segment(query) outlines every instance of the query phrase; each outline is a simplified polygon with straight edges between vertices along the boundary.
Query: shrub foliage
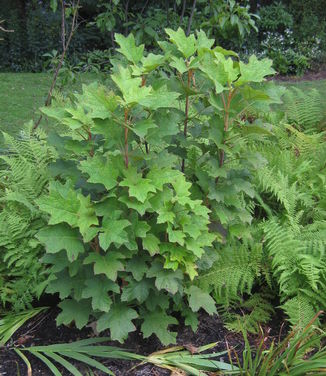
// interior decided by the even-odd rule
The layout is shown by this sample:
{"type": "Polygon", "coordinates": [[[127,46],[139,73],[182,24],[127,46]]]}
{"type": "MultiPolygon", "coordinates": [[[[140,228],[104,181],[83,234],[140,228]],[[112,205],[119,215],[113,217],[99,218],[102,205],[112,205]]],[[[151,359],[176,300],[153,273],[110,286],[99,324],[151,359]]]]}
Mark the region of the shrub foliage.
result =
{"type": "MultiPolygon", "coordinates": [[[[240,61],[235,53],[213,45],[213,41],[202,31],[187,37],[181,29],[174,31],[167,29],[169,40],[160,43],[164,54],[144,54],[144,45],[137,46],[132,35],[115,37],[122,57],[115,65],[111,77],[114,88],[110,90],[97,84],[84,86],[83,93],[64,103],[57,102],[52,107],[43,109],[44,114],[58,120],[58,134],[51,138],[60,152],[59,158],[52,168],[56,171],[56,179],[49,184],[49,195],[38,199],[39,208],[49,216],[48,226],[40,230],[37,236],[46,248],[45,262],[52,265],[48,292],[60,292],[62,313],[57,318],[58,324],[74,321],[78,327],[83,327],[92,316],[98,331],[110,328],[112,338],[122,342],[138,323],[145,338],[155,333],[164,344],[175,342],[176,334],[168,329],[168,325],[179,323],[172,313],[179,311],[193,330],[197,325],[197,313],[201,308],[212,314],[216,312],[215,303],[208,290],[195,283],[198,274],[212,265],[218,253],[216,249],[227,238],[239,238],[241,231],[252,221],[251,209],[247,198],[255,196],[247,170],[254,162],[251,156],[238,160],[240,149],[245,140],[247,131],[265,132],[259,125],[250,127],[238,118],[247,104],[261,100],[269,104],[274,99],[249,85],[263,81],[266,76],[274,73],[269,60],[259,60],[253,55],[247,64],[240,61]]],[[[242,280],[243,286],[252,287],[247,270],[242,280]]]]}

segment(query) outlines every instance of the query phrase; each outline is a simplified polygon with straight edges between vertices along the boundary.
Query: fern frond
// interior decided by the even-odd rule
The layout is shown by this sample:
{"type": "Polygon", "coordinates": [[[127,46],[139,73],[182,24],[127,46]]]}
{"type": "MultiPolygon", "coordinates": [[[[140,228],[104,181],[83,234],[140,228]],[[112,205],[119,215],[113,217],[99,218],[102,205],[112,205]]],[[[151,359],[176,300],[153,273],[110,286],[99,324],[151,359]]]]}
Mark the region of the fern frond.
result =
{"type": "Polygon", "coordinates": [[[29,306],[44,282],[43,267],[39,260],[43,248],[35,237],[36,232],[45,224],[41,213],[38,209],[35,200],[46,191],[49,178],[47,171],[48,164],[55,159],[55,151],[47,145],[45,133],[41,130],[32,133],[30,127],[20,133],[20,137],[16,139],[6,134],[4,136],[7,148],[4,155],[0,155],[0,159],[4,162],[0,174],[1,183],[0,188],[0,270],[1,274],[0,283],[0,300],[3,305],[10,304],[12,309],[20,310],[29,306]]]}
{"type": "Polygon", "coordinates": [[[286,115],[289,121],[294,123],[298,125],[304,129],[310,129],[319,125],[325,115],[325,107],[323,102],[321,96],[320,92],[315,88],[308,91],[304,91],[298,88],[294,87],[287,91],[283,98],[284,102],[284,106],[286,115]]]}
{"type": "Polygon", "coordinates": [[[237,301],[242,294],[251,292],[254,282],[261,272],[262,252],[262,248],[260,244],[256,244],[251,248],[243,244],[229,246],[220,250],[219,257],[210,270],[204,274],[200,275],[197,279],[199,285],[204,289],[209,290],[213,290],[217,303],[229,305],[231,301],[237,301]]]}
{"type": "Polygon", "coordinates": [[[230,310],[226,310],[226,311],[222,313],[223,321],[226,328],[231,331],[240,332],[246,331],[252,333],[259,333],[260,325],[269,321],[274,312],[273,306],[270,302],[273,297],[270,293],[255,293],[246,300],[239,304],[234,307],[237,311],[241,310],[241,313],[237,313],[230,310]]]}
{"type": "Polygon", "coordinates": [[[295,327],[299,330],[303,330],[308,324],[316,314],[316,307],[311,303],[311,299],[299,292],[296,296],[288,300],[281,306],[289,318],[289,322],[295,327]]]}

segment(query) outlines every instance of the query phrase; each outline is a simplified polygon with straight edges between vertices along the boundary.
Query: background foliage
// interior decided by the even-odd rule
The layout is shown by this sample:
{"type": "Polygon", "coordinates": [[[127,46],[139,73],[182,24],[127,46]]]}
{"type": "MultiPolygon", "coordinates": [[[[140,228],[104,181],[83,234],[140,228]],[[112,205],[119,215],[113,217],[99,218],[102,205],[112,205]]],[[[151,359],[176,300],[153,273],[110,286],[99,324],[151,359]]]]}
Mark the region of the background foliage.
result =
{"type": "MultiPolygon", "coordinates": [[[[194,1],[186,0],[146,1],[114,0],[83,0],[81,4],[79,29],[73,39],[68,58],[70,64],[75,65],[92,59],[92,51],[115,49],[114,32],[126,34],[132,30],[138,43],[144,43],[154,49],[158,48],[156,41],[162,39],[166,26],[176,30],[180,25],[186,32],[202,28],[221,45],[227,48],[236,49],[245,56],[254,52],[274,59],[274,67],[282,74],[301,74],[309,68],[315,68],[324,61],[326,46],[325,8],[320,1],[293,0],[273,1],[242,0],[236,2],[232,0],[196,1],[193,9],[194,1]]],[[[0,45],[0,70],[5,71],[41,71],[46,69],[47,58],[44,54],[61,49],[60,27],[61,19],[59,6],[54,14],[50,8],[50,1],[15,0],[8,2],[3,0],[0,10],[1,19],[5,19],[7,27],[14,29],[15,33],[6,34],[0,45]]],[[[102,69],[108,56],[101,58],[102,69]]]]}

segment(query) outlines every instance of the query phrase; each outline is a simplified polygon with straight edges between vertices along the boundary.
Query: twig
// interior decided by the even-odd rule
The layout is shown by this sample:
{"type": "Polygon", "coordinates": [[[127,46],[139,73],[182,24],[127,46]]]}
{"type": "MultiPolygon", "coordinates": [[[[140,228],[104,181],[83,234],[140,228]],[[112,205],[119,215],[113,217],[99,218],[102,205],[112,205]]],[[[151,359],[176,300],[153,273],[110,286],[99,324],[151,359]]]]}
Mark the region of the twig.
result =
{"type": "Polygon", "coordinates": [[[64,51],[66,43],[65,42],[66,35],[65,24],[65,0],[61,0],[61,5],[62,9],[61,16],[61,30],[62,48],[64,51]]]}
{"type": "Polygon", "coordinates": [[[168,27],[170,23],[169,14],[169,2],[171,1],[167,0],[166,1],[166,20],[168,27]]]}
{"type": "MultiPolygon", "coordinates": [[[[0,27],[0,31],[8,33],[11,33],[15,31],[13,30],[8,30],[1,26],[0,27]]],[[[0,24],[4,22],[4,20],[0,20],[0,24]]],[[[3,40],[3,38],[0,38],[0,40],[3,40]]]]}
{"type": "Polygon", "coordinates": [[[188,23],[187,31],[186,35],[189,36],[191,29],[192,22],[196,7],[196,4],[197,0],[194,0],[193,3],[193,4],[190,16],[188,23]]]}
{"type": "Polygon", "coordinates": [[[186,7],[186,0],[183,0],[182,10],[179,22],[179,25],[180,27],[183,21],[184,16],[186,7]]]}
{"type": "Polygon", "coordinates": [[[149,0],[147,0],[141,10],[140,14],[141,16],[144,12],[148,4],[149,0]]]}
{"type": "MultiPolygon", "coordinates": [[[[78,27],[77,21],[79,5],[81,0],[77,0],[77,2],[76,6],[73,4],[74,11],[71,29],[69,36],[64,46],[60,60],[58,65],[54,74],[53,80],[46,100],[45,102],[45,106],[49,106],[51,100],[54,87],[55,87],[59,72],[62,66],[68,49],[73,36],[78,27]]],[[[34,130],[38,128],[43,117],[41,114],[38,120],[35,124],[34,123],[33,130],[34,130]]],[[[65,10],[62,6],[62,14],[63,12],[64,14],[65,10]]],[[[62,0],[62,5],[63,6],[63,2],[62,0]]]]}
{"type": "Polygon", "coordinates": [[[125,10],[125,24],[126,22],[125,31],[125,36],[129,35],[128,34],[128,18],[129,4],[129,0],[126,1],[125,10]]]}
{"type": "MultiPolygon", "coordinates": [[[[8,30],[1,26],[0,25],[0,30],[4,32],[14,32],[14,30],[8,30]]],[[[1,24],[6,20],[0,20],[0,24],[1,24]]]]}

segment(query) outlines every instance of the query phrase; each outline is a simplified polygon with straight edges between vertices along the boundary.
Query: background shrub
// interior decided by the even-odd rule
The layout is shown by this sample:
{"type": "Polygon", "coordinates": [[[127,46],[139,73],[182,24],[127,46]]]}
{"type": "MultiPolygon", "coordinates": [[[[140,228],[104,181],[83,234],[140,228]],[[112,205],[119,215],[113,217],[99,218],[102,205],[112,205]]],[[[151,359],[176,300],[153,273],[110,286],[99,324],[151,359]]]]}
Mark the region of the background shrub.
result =
{"type": "MultiPolygon", "coordinates": [[[[226,48],[235,49],[247,56],[254,53],[275,59],[274,66],[281,74],[301,74],[310,67],[317,67],[322,64],[326,49],[325,9],[318,0],[308,1],[304,0],[262,1],[244,1],[222,0],[209,2],[198,0],[194,12],[192,12],[192,3],[181,1],[149,1],[127,2],[120,0],[106,1],[82,0],[80,12],[80,25],[73,39],[68,53],[69,65],[78,65],[85,54],[95,50],[109,50],[115,48],[114,37],[115,32],[127,33],[132,30],[138,43],[146,43],[151,50],[158,49],[157,42],[164,34],[164,28],[169,27],[175,30],[180,26],[185,30],[202,29],[226,48]]],[[[47,1],[23,0],[15,0],[2,5],[0,17],[6,20],[6,26],[16,31],[5,35],[0,45],[0,70],[19,71],[41,71],[44,67],[44,54],[54,50],[61,51],[61,24],[60,6],[54,14],[47,1]]],[[[107,58],[103,56],[102,68],[107,58]]]]}

